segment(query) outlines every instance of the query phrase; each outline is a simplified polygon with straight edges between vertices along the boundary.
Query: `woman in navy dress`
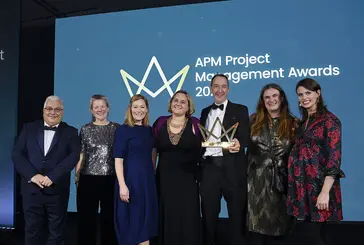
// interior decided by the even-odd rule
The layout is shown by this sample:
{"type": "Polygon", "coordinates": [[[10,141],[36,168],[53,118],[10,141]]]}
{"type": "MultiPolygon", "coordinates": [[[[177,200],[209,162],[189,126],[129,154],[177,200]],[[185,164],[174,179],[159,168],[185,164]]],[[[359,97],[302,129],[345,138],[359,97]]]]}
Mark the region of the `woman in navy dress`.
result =
{"type": "Polygon", "coordinates": [[[152,160],[153,145],[154,141],[148,117],[148,103],[145,97],[141,95],[134,95],[131,99],[127,110],[125,123],[116,130],[114,144],[114,154],[117,179],[115,195],[115,225],[116,233],[119,245],[148,245],[150,240],[157,235],[158,223],[158,211],[157,196],[154,171],[155,169],[155,158],[152,160]]]}

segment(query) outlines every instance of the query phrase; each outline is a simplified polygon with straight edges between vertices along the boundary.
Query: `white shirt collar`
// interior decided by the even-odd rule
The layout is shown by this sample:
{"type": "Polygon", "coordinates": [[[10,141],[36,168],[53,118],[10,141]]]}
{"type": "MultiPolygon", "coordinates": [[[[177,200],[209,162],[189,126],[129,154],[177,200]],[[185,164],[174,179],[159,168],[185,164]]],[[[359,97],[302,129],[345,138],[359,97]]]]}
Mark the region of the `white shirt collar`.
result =
{"type": "Polygon", "coordinates": [[[219,104],[214,102],[214,104],[219,105],[223,104],[224,105],[224,109],[225,111],[228,101],[228,99],[226,99],[223,103],[219,103],[219,104]]]}
{"type": "MultiPolygon", "coordinates": [[[[44,126],[46,126],[51,127],[45,122],[44,121],[44,126]]],[[[53,126],[52,127],[54,127],[58,128],[59,124],[53,126]]]]}

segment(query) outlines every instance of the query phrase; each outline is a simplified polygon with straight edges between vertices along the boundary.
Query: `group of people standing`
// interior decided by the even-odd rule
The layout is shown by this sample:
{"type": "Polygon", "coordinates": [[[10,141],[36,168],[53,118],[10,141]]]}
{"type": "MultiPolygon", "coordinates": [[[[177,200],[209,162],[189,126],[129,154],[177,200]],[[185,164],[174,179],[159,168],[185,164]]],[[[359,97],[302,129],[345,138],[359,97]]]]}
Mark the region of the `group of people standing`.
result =
{"type": "MultiPolygon", "coordinates": [[[[340,180],[344,175],[341,169],[341,122],[324,104],[321,87],[315,80],[308,78],[299,81],[296,88],[302,119],[298,119],[290,111],[286,94],[280,86],[272,83],[265,86],[261,91],[255,113],[249,116],[247,106],[228,101],[229,81],[224,74],[216,74],[211,81],[211,90],[215,102],[203,109],[199,118],[192,116],[195,111],[194,102],[189,94],[182,90],[175,92],[168,104],[169,116],[160,116],[150,127],[148,99],[137,93],[130,100],[123,125],[108,120],[109,102],[104,95],[93,95],[90,101],[91,122],[83,126],[78,136],[76,129],[62,122],[63,110],[62,100],[55,96],[48,97],[44,105],[43,120],[25,125],[14,148],[13,160],[16,168],[22,177],[22,192],[25,222],[26,244],[63,244],[71,171],[76,165],[77,206],[79,217],[79,244],[96,244],[97,221],[100,216],[101,245],[148,245],[155,242],[159,245],[217,245],[217,227],[222,196],[226,200],[230,225],[228,237],[231,245],[242,245],[246,236],[250,245],[283,241],[297,221],[314,223],[320,237],[320,244],[326,244],[325,223],[343,220],[342,212],[340,180]],[[221,136],[223,130],[219,124],[213,125],[218,117],[225,130],[238,123],[232,146],[225,148],[200,147],[202,140],[199,124],[217,136],[221,136]],[[48,233],[41,228],[48,222],[48,233]]],[[[228,141],[228,137],[222,137],[220,141],[228,141]]],[[[208,141],[219,141],[211,136],[208,141]]]]}
{"type": "Polygon", "coordinates": [[[343,220],[340,180],[345,175],[341,169],[341,122],[324,104],[321,87],[314,79],[306,78],[298,82],[296,86],[299,107],[302,117],[301,121],[290,112],[286,94],[281,87],[276,84],[267,84],[261,91],[256,111],[250,118],[250,142],[248,148],[248,196],[247,225],[250,232],[250,244],[280,244],[292,230],[296,222],[311,222],[312,226],[304,236],[309,237],[312,244],[329,244],[326,223],[339,221],[343,220]]]}

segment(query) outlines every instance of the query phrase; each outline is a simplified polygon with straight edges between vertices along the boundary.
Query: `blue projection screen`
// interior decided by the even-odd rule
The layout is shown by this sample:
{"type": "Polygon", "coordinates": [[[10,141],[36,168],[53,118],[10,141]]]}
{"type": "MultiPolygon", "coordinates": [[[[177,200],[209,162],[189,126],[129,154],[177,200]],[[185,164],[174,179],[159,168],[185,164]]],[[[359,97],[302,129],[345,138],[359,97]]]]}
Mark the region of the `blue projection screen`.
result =
{"type": "Polygon", "coordinates": [[[5,229],[14,228],[15,206],[15,181],[14,166],[11,160],[12,149],[14,140],[17,134],[18,79],[19,55],[18,51],[19,47],[20,13],[20,0],[13,0],[11,1],[0,1],[0,87],[0,103],[2,106],[2,112],[0,132],[0,220],[0,229],[5,228],[5,229]]]}
{"type": "MultiPolygon", "coordinates": [[[[111,111],[110,120],[122,123],[130,96],[136,93],[146,95],[150,102],[152,122],[160,115],[167,115],[167,104],[173,92],[180,88],[186,90],[193,96],[197,108],[195,116],[199,117],[202,108],[213,102],[208,83],[215,72],[225,73],[230,77],[231,85],[229,100],[249,106],[250,114],[254,112],[260,90],[266,83],[275,82],[281,85],[287,93],[293,113],[299,116],[295,86],[297,81],[305,77],[315,78],[323,87],[323,95],[330,110],[340,118],[343,124],[343,154],[342,167],[347,177],[342,181],[345,221],[364,221],[364,211],[359,204],[364,202],[364,188],[356,188],[361,185],[361,176],[364,171],[361,154],[363,131],[359,129],[364,118],[364,112],[361,105],[353,102],[360,100],[364,87],[361,76],[364,38],[364,18],[360,11],[364,6],[361,0],[346,2],[338,0],[313,1],[315,0],[295,1],[282,0],[279,5],[274,1],[235,1],[220,2],[104,14],[71,18],[58,19],[56,23],[55,78],[55,93],[64,99],[65,107],[65,121],[79,128],[91,119],[88,107],[90,96],[97,93],[105,94],[111,100],[111,111]]],[[[76,211],[75,190],[73,185],[68,211],[76,211]]],[[[228,217],[224,200],[220,217],[228,217]]]]}

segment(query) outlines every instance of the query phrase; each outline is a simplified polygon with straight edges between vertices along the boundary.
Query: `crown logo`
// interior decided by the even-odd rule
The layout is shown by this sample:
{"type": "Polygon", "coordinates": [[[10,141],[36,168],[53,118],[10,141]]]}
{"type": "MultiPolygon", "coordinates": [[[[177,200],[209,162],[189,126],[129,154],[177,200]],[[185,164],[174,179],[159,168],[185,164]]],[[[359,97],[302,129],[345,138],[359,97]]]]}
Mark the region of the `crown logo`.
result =
{"type": "Polygon", "coordinates": [[[120,70],[120,73],[127,89],[130,96],[131,97],[134,95],[129,83],[129,80],[138,86],[136,94],[140,94],[142,90],[143,91],[153,98],[157,97],[166,88],[171,98],[175,92],[179,91],[182,87],[190,67],[191,66],[187,65],[171,78],[168,81],[156,57],[153,56],[146,70],[141,82],[140,82],[123,69],[120,70]],[[153,65],[157,68],[159,74],[163,82],[163,84],[157,91],[153,92],[145,86],[147,80],[153,65]],[[174,93],[170,85],[180,77],[180,79],[177,87],[174,93]]]}

